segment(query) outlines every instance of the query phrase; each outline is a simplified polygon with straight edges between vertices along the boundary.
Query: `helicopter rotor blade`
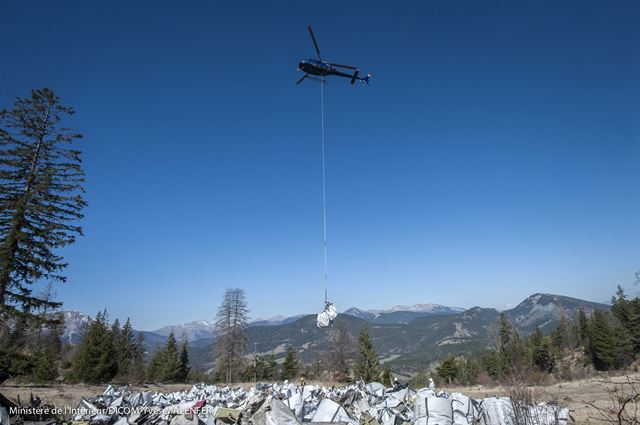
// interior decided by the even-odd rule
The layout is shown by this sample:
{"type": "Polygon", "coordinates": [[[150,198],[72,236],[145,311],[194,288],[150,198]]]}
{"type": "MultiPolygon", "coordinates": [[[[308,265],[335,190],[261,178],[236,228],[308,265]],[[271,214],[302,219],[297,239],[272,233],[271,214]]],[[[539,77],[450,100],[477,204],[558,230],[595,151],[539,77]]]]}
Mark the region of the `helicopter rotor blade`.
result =
{"type": "Polygon", "coordinates": [[[311,26],[308,26],[308,30],[313,42],[315,48],[318,56],[319,61],[320,60],[322,60],[321,57],[319,48],[313,32],[311,26]]]}
{"type": "Polygon", "coordinates": [[[338,67],[355,70],[359,68],[352,66],[344,65],[333,63],[329,63],[329,65],[336,67],[338,67]]]}
{"type": "Polygon", "coordinates": [[[299,85],[304,79],[308,77],[308,74],[305,74],[304,76],[299,79],[296,83],[296,85],[299,85]]]}

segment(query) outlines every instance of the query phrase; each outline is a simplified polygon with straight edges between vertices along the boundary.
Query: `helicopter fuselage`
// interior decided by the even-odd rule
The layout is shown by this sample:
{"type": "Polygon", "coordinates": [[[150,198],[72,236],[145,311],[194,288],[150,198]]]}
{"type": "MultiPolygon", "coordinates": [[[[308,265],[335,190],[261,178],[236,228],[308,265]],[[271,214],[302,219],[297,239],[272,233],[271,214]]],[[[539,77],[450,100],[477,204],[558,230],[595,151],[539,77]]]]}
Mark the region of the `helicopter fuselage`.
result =
{"type": "Polygon", "coordinates": [[[350,78],[353,76],[339,71],[334,67],[324,62],[314,59],[301,60],[298,65],[298,69],[308,74],[323,77],[321,76],[334,75],[350,78]]]}
{"type": "Polygon", "coordinates": [[[327,62],[323,61],[320,52],[318,45],[312,30],[311,26],[308,26],[308,31],[311,38],[317,54],[317,59],[313,59],[301,60],[298,64],[298,70],[303,71],[304,75],[295,83],[298,85],[307,78],[318,81],[323,84],[326,82],[324,77],[332,75],[349,78],[352,85],[357,81],[360,81],[368,84],[371,75],[367,74],[364,78],[359,76],[359,69],[353,66],[327,62]],[[337,69],[339,68],[353,70],[353,74],[348,74],[337,69]]]}

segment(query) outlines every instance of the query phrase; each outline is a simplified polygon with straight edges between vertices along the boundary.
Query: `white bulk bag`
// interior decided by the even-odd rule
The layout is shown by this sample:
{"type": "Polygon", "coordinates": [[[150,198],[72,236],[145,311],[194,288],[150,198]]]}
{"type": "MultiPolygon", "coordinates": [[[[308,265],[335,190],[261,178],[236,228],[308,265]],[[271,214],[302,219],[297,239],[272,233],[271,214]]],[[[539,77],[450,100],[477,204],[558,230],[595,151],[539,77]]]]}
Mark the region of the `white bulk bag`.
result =
{"type": "Polygon", "coordinates": [[[320,403],[312,419],[312,422],[336,422],[357,423],[351,418],[343,407],[337,403],[325,397],[320,403]]]}
{"type": "Polygon", "coordinates": [[[325,308],[317,317],[317,327],[326,327],[330,325],[333,320],[337,317],[338,313],[337,308],[331,303],[326,303],[325,308]]]}
{"type": "Polygon", "coordinates": [[[452,393],[450,396],[453,412],[453,425],[469,425],[477,423],[476,421],[479,417],[479,411],[477,407],[478,402],[460,393],[452,393]]]}
{"type": "Polygon", "coordinates": [[[266,412],[266,425],[299,425],[300,423],[288,407],[281,401],[271,397],[269,404],[270,410],[266,412]]]}
{"type": "Polygon", "coordinates": [[[419,391],[415,398],[414,409],[414,415],[415,425],[428,425],[428,417],[426,401],[427,396],[419,391]]]}
{"type": "Polygon", "coordinates": [[[512,420],[513,414],[513,410],[511,402],[508,397],[490,397],[483,400],[481,405],[482,407],[482,425],[514,425],[512,420]]]}
{"type": "Polygon", "coordinates": [[[426,402],[428,417],[427,425],[453,425],[453,413],[451,401],[448,397],[435,397],[427,397],[426,402]]]}

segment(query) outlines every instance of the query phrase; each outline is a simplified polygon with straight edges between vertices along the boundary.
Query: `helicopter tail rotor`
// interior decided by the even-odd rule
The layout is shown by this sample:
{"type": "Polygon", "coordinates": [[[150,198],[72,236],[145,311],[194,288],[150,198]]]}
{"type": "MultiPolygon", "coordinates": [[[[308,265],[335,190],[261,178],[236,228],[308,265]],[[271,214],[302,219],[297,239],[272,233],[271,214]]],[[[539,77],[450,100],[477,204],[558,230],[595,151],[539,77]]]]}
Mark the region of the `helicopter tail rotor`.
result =
{"type": "Polygon", "coordinates": [[[368,74],[364,77],[360,77],[359,75],[359,71],[360,70],[356,69],[352,77],[351,76],[350,84],[354,84],[356,80],[360,80],[362,84],[367,84],[368,86],[372,74],[368,74]]]}
{"type": "Polygon", "coordinates": [[[350,84],[353,85],[358,78],[359,73],[359,69],[355,69],[355,71],[351,79],[350,84]]]}

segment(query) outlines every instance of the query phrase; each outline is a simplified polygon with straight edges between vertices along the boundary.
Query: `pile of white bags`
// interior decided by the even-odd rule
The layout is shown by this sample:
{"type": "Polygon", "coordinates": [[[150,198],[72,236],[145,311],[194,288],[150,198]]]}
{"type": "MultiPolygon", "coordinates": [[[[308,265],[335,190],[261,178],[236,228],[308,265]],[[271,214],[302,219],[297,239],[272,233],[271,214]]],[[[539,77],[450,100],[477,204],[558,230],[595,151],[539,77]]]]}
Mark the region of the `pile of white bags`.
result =
{"type": "MultiPolygon", "coordinates": [[[[552,404],[518,405],[517,413],[510,399],[505,397],[490,397],[479,401],[459,393],[436,392],[427,388],[416,391],[406,387],[387,388],[376,382],[331,388],[309,385],[300,386],[286,382],[275,384],[258,384],[249,389],[196,385],[189,390],[166,393],[137,392],[125,387],[120,389],[110,386],[99,396],[81,400],[79,407],[83,410],[72,418],[77,421],[118,425],[218,425],[225,424],[278,425],[300,425],[306,423],[356,425],[515,425],[514,413],[534,418],[537,425],[568,425],[569,411],[552,404]]],[[[7,413],[0,408],[0,425],[9,425],[7,413]]]]}

